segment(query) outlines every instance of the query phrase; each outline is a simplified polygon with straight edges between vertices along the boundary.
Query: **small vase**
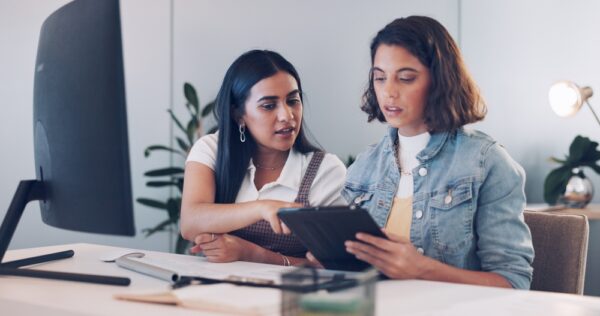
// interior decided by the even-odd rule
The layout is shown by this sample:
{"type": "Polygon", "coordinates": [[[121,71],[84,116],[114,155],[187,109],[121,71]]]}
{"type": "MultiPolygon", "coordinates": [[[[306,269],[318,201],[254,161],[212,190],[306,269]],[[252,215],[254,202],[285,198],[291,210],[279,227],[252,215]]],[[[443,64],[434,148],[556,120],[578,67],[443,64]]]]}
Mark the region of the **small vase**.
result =
{"type": "Polygon", "coordinates": [[[569,180],[566,187],[564,194],[559,197],[559,204],[564,204],[568,207],[573,208],[584,208],[591,201],[593,197],[594,189],[591,181],[586,177],[581,169],[577,168],[573,168],[572,175],[569,180]]]}

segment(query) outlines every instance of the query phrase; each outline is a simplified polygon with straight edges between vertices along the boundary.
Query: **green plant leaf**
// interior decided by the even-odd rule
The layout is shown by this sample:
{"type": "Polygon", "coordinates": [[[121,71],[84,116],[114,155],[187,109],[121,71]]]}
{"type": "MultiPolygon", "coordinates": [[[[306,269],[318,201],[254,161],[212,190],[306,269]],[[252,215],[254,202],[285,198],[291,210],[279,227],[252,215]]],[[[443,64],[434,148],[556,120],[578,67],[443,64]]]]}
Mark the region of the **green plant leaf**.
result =
{"type": "Polygon", "coordinates": [[[349,155],[345,163],[346,167],[348,167],[354,163],[355,159],[355,157],[351,155],[349,155]]]}
{"type": "Polygon", "coordinates": [[[177,181],[177,186],[181,194],[182,192],[183,194],[183,188],[184,180],[183,178],[179,178],[175,181],[177,181]]]}
{"type": "Polygon", "coordinates": [[[175,252],[179,254],[185,254],[190,242],[184,239],[181,235],[182,234],[178,234],[176,243],[175,252]]]}
{"type": "Polygon", "coordinates": [[[183,174],[184,173],[184,169],[177,167],[166,167],[168,168],[164,168],[147,171],[144,175],[149,177],[170,176],[174,175],[183,174]]]}
{"type": "Polygon", "coordinates": [[[187,83],[184,83],[184,94],[188,103],[192,105],[194,110],[194,114],[197,115],[199,111],[199,103],[196,91],[194,87],[189,83],[185,82],[187,83]]]}
{"type": "Polygon", "coordinates": [[[212,101],[204,106],[203,111],[202,109],[201,117],[206,117],[212,113],[215,106],[215,100],[212,101]]]}
{"type": "Polygon", "coordinates": [[[210,130],[209,128],[208,134],[213,134],[218,131],[218,126],[216,126],[212,127],[210,130]]]}
{"type": "Polygon", "coordinates": [[[146,198],[137,198],[136,201],[141,204],[150,207],[164,210],[168,210],[167,208],[167,204],[164,202],[152,199],[146,198]]]}
{"type": "Polygon", "coordinates": [[[600,153],[597,149],[598,145],[598,143],[593,141],[590,141],[589,145],[581,158],[581,163],[584,164],[593,164],[600,159],[600,153]]]}
{"type": "Polygon", "coordinates": [[[153,234],[160,231],[166,231],[169,225],[175,224],[177,223],[174,223],[169,219],[166,220],[160,223],[156,226],[152,228],[147,229],[143,229],[142,231],[145,235],[145,237],[148,237],[153,234]]]}
{"type": "Polygon", "coordinates": [[[176,137],[176,140],[179,146],[183,151],[188,152],[191,146],[192,145],[188,143],[183,139],[179,137],[176,137]]]}
{"type": "Polygon", "coordinates": [[[597,150],[599,144],[595,141],[591,141],[588,137],[584,137],[580,135],[577,135],[570,145],[569,150],[569,154],[563,164],[568,167],[573,168],[583,166],[588,166],[595,170],[592,166],[595,165],[598,160],[600,160],[600,151],[597,150]]]}
{"type": "Polygon", "coordinates": [[[581,136],[582,135],[577,135],[570,145],[569,150],[568,163],[575,167],[579,165],[579,163],[585,159],[585,154],[596,147],[593,143],[589,138],[581,136]]]}
{"type": "MultiPolygon", "coordinates": [[[[185,137],[174,137],[174,141],[178,144],[171,147],[160,145],[149,146],[144,153],[146,158],[154,151],[166,151],[179,154],[185,157],[189,149],[200,134],[198,132],[203,130],[202,119],[212,113],[215,107],[214,100],[202,108],[202,112],[200,112],[200,103],[196,90],[191,84],[186,82],[183,87],[186,100],[185,106],[190,115],[189,120],[186,122],[179,120],[171,109],[168,110],[169,115],[179,130],[185,134],[185,137]]],[[[171,197],[165,201],[161,201],[145,198],[138,198],[137,201],[141,204],[167,211],[169,218],[152,228],[143,230],[147,237],[159,231],[171,230],[170,225],[175,225],[175,230],[179,221],[181,205],[181,197],[184,181],[183,177],[184,169],[180,167],[171,167],[156,169],[147,171],[144,175],[150,177],[168,177],[171,179],[163,180],[158,179],[145,182],[147,187],[163,187],[176,186],[179,192],[170,191],[171,197]]],[[[183,253],[189,245],[189,242],[184,239],[179,234],[176,244],[176,252],[183,253]]],[[[213,133],[219,129],[216,126],[210,129],[209,133],[213,133]]]]}
{"type": "Polygon", "coordinates": [[[180,151],[174,149],[166,146],[160,145],[151,145],[153,146],[149,146],[145,149],[144,154],[145,157],[149,157],[149,156],[152,151],[166,151],[184,156],[185,158],[185,154],[180,151]]]}
{"type": "Polygon", "coordinates": [[[169,198],[167,202],[167,206],[170,220],[173,222],[177,223],[179,221],[180,215],[181,203],[181,199],[179,198],[169,198]]]}
{"type": "Polygon", "coordinates": [[[170,109],[166,111],[168,111],[172,119],[175,123],[178,128],[184,133],[186,133],[187,132],[183,125],[182,124],[179,120],[174,114],[172,110],[171,111],[170,109]]]}
{"type": "Polygon", "coordinates": [[[571,143],[569,147],[569,152],[568,159],[566,159],[570,162],[575,161],[579,161],[585,150],[584,145],[585,147],[585,142],[584,138],[579,135],[577,135],[571,143]]]}
{"type": "Polygon", "coordinates": [[[190,117],[194,118],[198,116],[198,114],[194,111],[196,111],[193,105],[188,102],[187,102],[185,106],[190,116],[190,117]]]}
{"type": "Polygon", "coordinates": [[[562,164],[566,163],[566,160],[562,160],[554,157],[550,157],[549,159],[552,163],[553,162],[557,163],[562,164]]]}
{"type": "Polygon", "coordinates": [[[193,118],[188,122],[186,135],[190,144],[193,144],[195,139],[195,136],[199,126],[199,121],[193,118]]]}
{"type": "Polygon", "coordinates": [[[599,159],[600,161],[600,151],[597,151],[594,147],[594,151],[587,153],[584,162],[589,163],[596,163],[599,159]]]}
{"type": "Polygon", "coordinates": [[[544,184],[544,199],[547,203],[552,205],[556,203],[560,195],[564,193],[567,184],[572,174],[571,167],[567,166],[562,166],[551,171],[546,178],[544,184]]]}
{"type": "Polygon", "coordinates": [[[179,182],[175,181],[149,181],[145,184],[149,187],[162,187],[173,186],[177,186],[179,182]]]}

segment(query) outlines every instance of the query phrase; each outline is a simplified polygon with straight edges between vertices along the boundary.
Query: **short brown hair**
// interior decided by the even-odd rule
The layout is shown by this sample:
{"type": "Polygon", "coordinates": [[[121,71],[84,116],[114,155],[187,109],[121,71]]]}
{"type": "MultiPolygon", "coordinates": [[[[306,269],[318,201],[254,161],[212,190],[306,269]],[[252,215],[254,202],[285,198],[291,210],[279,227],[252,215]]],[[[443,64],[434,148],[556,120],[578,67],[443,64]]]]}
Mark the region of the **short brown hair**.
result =
{"type": "MultiPolygon", "coordinates": [[[[478,88],[468,72],[464,63],[459,49],[455,42],[445,28],[437,21],[431,18],[422,16],[412,16],[405,18],[399,18],[390,23],[377,33],[371,44],[371,63],[373,64],[376,51],[381,44],[402,46],[416,57],[430,71],[431,81],[424,111],[424,120],[430,132],[450,131],[458,129],[464,125],[482,120],[486,114],[487,110],[478,88]]],[[[373,74],[370,70],[368,88],[364,91],[361,109],[368,114],[368,122],[376,118],[382,122],[386,121],[377,101],[373,84],[373,74]]]]}

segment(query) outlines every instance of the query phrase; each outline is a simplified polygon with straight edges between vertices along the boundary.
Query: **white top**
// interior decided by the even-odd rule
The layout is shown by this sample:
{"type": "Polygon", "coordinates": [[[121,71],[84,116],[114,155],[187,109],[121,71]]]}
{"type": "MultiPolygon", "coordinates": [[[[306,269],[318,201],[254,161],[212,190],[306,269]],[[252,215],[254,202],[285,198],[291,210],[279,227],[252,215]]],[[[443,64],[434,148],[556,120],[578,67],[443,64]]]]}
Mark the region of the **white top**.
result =
{"type": "Polygon", "coordinates": [[[416,157],[427,145],[431,137],[430,133],[426,132],[418,135],[409,137],[398,134],[399,139],[398,154],[402,171],[396,196],[402,198],[411,197],[413,194],[413,181],[412,170],[421,164],[416,157]]]}
{"type": "MultiPolygon", "coordinates": [[[[302,179],[312,157],[313,153],[303,154],[298,152],[292,148],[279,177],[276,181],[264,185],[261,189],[257,191],[254,181],[256,168],[251,159],[240,189],[236,198],[236,203],[250,201],[271,199],[285,201],[294,201],[298,193],[302,179]]],[[[309,201],[311,206],[348,205],[340,194],[344,184],[347,169],[337,156],[327,153],[323,160],[311,187],[309,201]]],[[[195,142],[187,158],[186,163],[192,162],[201,163],[214,170],[216,161],[218,138],[218,133],[203,136],[195,142]]]]}

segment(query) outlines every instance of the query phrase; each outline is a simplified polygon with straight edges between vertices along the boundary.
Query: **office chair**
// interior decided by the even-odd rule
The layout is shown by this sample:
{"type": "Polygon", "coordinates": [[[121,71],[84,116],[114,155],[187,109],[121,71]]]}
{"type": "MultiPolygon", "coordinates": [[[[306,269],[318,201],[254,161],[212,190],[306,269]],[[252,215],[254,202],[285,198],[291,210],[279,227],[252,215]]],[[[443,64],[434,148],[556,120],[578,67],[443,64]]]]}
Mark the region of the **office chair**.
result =
{"type": "Polygon", "coordinates": [[[531,286],[531,290],[558,292],[576,294],[583,294],[588,244],[589,228],[587,217],[583,215],[570,215],[525,211],[524,215],[525,221],[531,230],[533,245],[535,252],[533,278],[531,286]]]}

